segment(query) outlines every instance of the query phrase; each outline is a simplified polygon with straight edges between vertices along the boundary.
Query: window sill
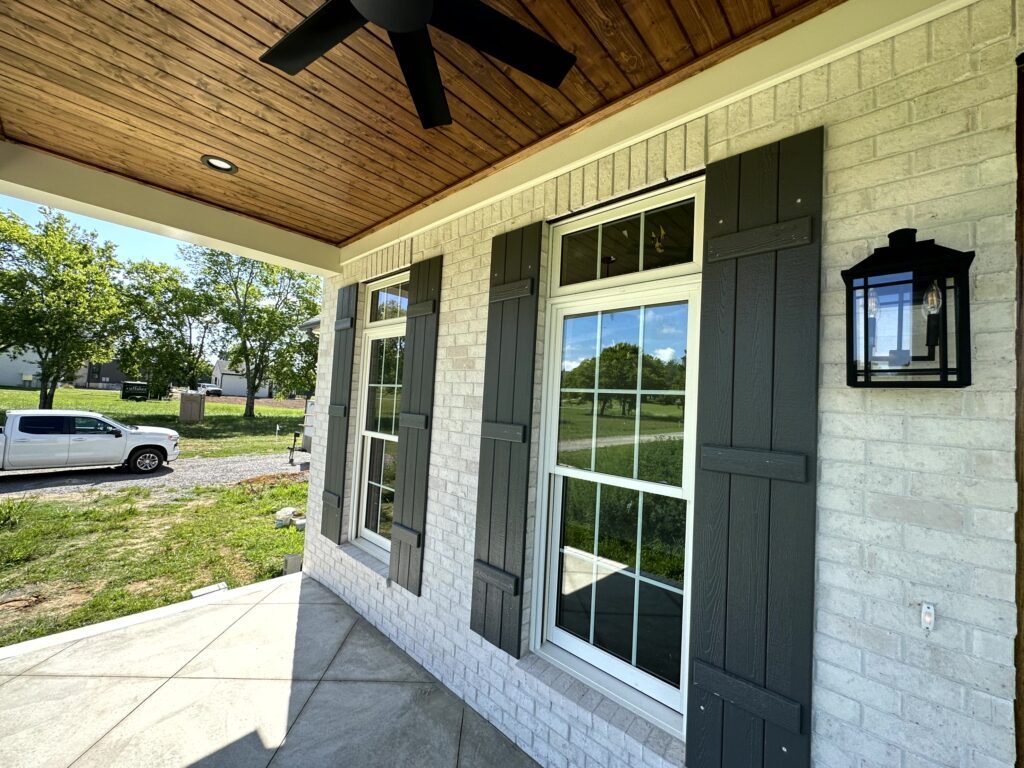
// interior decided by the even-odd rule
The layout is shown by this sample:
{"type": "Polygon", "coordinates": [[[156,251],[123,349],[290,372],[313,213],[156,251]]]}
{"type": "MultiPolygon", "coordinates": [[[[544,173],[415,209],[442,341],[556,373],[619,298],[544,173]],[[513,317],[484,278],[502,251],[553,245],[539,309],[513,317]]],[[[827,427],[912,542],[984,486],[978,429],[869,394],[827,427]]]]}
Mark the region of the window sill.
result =
{"type": "Polygon", "coordinates": [[[337,546],[339,550],[353,560],[361,564],[369,570],[385,579],[389,579],[389,564],[386,551],[376,546],[362,541],[357,542],[347,541],[337,546]]]}
{"type": "Polygon", "coordinates": [[[642,718],[652,725],[681,741],[685,738],[685,720],[683,714],[647,696],[615,677],[586,662],[550,642],[545,642],[533,653],[550,664],[582,682],[616,704],[642,718]]]}

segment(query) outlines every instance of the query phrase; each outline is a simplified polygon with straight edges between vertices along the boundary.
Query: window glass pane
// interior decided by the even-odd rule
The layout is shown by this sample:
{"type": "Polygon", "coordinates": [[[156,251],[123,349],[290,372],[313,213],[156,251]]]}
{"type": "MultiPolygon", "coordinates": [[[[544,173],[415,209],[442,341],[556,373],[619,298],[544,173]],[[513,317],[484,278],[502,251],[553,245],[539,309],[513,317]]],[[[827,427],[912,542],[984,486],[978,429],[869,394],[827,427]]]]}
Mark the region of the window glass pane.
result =
{"type": "Polygon", "coordinates": [[[623,389],[634,390],[637,386],[640,325],[640,308],[631,308],[601,314],[601,338],[598,380],[600,389],[623,389]]]}
{"type": "Polygon", "coordinates": [[[563,483],[562,546],[572,548],[592,555],[594,549],[596,498],[597,483],[571,478],[564,478],[563,483]]]}
{"type": "Polygon", "coordinates": [[[636,569],[636,545],[640,492],[617,487],[613,485],[602,484],[601,488],[598,542],[598,556],[610,562],[606,564],[619,569],[636,569]]]}
{"type": "Polygon", "coordinates": [[[77,434],[105,434],[110,431],[110,426],[94,418],[78,417],[74,417],[74,432],[77,434]]]}
{"type": "Polygon", "coordinates": [[[605,278],[639,272],[640,236],[640,214],[602,225],[602,234],[600,254],[600,277],[605,278]]]}
{"type": "Polygon", "coordinates": [[[594,395],[589,393],[562,392],[560,396],[558,436],[558,449],[557,464],[591,470],[594,395]]]}
{"type": "Polygon", "coordinates": [[[568,388],[580,388],[591,389],[595,387],[597,344],[597,332],[598,314],[588,314],[568,317],[564,319],[561,364],[562,386],[568,388]]]}
{"type": "Polygon", "coordinates": [[[408,307],[408,281],[372,291],[370,299],[370,322],[398,318],[406,316],[408,307]]]}
{"type": "Polygon", "coordinates": [[[394,489],[397,469],[397,441],[371,437],[366,439],[367,481],[364,518],[364,528],[390,539],[391,524],[393,517],[394,489]]]}
{"type": "Polygon", "coordinates": [[[675,686],[679,686],[681,665],[683,612],[683,595],[640,581],[639,590],[636,654],[636,666],[675,686]]]}
{"type": "Polygon", "coordinates": [[[400,411],[401,388],[400,379],[404,358],[405,337],[394,337],[371,341],[370,362],[370,381],[367,394],[367,409],[366,430],[395,435],[398,429],[398,415],[400,411]]]}
{"type": "Polygon", "coordinates": [[[561,249],[561,274],[560,285],[565,286],[597,279],[598,228],[595,227],[570,234],[562,238],[561,249]]]}
{"type": "Polygon", "coordinates": [[[652,395],[646,394],[641,396],[639,420],[640,440],[638,447],[638,479],[681,486],[682,478],[685,397],[680,395],[652,395]]]}
{"type": "Polygon", "coordinates": [[[556,617],[557,626],[589,642],[592,598],[593,570],[593,559],[577,557],[563,553],[559,559],[559,596],[556,617]]]}
{"type": "Polygon", "coordinates": [[[628,394],[598,392],[598,414],[596,430],[595,472],[633,478],[636,446],[636,396],[635,391],[628,394]]]}
{"type": "Polygon", "coordinates": [[[30,434],[46,435],[51,434],[62,434],[64,431],[64,417],[48,416],[41,416],[37,417],[23,417],[19,423],[19,431],[23,433],[30,434]]]}
{"type": "Polygon", "coordinates": [[[647,390],[683,390],[685,386],[685,370],[687,337],[688,307],[684,302],[645,308],[642,371],[642,389],[647,390]]]}
{"type": "Polygon", "coordinates": [[[693,261],[694,217],[694,201],[690,199],[685,201],[645,213],[644,229],[645,233],[643,264],[645,271],[693,261]]]}
{"type": "Polygon", "coordinates": [[[594,645],[628,662],[632,660],[635,585],[636,581],[632,574],[599,564],[595,589],[594,612],[594,645]]]}
{"type": "Polygon", "coordinates": [[[681,590],[684,582],[686,521],[686,501],[645,492],[643,496],[643,513],[640,561],[640,571],[643,576],[654,579],[681,590]]]}

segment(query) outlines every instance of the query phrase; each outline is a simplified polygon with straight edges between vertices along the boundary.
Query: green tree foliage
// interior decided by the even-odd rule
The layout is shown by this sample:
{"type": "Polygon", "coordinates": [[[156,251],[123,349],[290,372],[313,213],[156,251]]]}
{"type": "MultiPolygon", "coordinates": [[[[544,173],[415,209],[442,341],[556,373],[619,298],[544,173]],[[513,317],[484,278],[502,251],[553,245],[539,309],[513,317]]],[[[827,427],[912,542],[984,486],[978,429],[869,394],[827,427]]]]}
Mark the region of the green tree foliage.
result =
{"type": "Polygon", "coordinates": [[[319,338],[311,333],[295,329],[278,347],[271,362],[270,378],[279,394],[294,394],[307,397],[311,396],[315,390],[319,345],[319,338]]]}
{"type": "Polygon", "coordinates": [[[183,270],[170,265],[144,261],[127,266],[124,293],[128,320],[124,336],[118,348],[119,365],[126,376],[145,379],[150,382],[150,392],[165,392],[174,384],[195,388],[201,380],[208,380],[211,367],[206,357],[220,340],[219,327],[214,297],[197,288],[190,277],[183,270]]]}
{"type": "Polygon", "coordinates": [[[15,354],[30,353],[38,358],[42,385],[39,400],[40,408],[51,408],[55,391],[60,382],[73,377],[76,371],[89,360],[102,362],[111,360],[124,317],[120,293],[116,280],[121,269],[111,243],[98,244],[96,234],[75,226],[62,214],[46,208],[42,222],[32,228],[13,213],[0,214],[0,302],[3,318],[0,324],[0,348],[15,354]]]}
{"type": "MultiPolygon", "coordinates": [[[[621,342],[602,349],[599,360],[593,357],[582,360],[573,370],[564,372],[562,386],[568,388],[611,390],[628,390],[635,393],[638,382],[638,361],[642,375],[640,382],[643,390],[685,390],[686,359],[665,361],[651,354],[643,354],[641,359],[638,345],[621,342]]],[[[609,405],[613,402],[619,403],[621,415],[630,415],[635,408],[635,394],[622,395],[599,390],[600,415],[604,416],[609,405]]],[[[675,403],[679,401],[678,396],[669,395],[659,396],[652,402],[675,403]]]]}
{"type": "Polygon", "coordinates": [[[229,362],[245,371],[247,383],[246,417],[253,417],[255,392],[270,379],[273,363],[299,331],[296,326],[318,312],[321,287],[318,279],[304,273],[275,266],[216,250],[188,245],[181,250],[195,277],[196,287],[213,298],[219,320],[234,342],[228,349],[229,362]]]}

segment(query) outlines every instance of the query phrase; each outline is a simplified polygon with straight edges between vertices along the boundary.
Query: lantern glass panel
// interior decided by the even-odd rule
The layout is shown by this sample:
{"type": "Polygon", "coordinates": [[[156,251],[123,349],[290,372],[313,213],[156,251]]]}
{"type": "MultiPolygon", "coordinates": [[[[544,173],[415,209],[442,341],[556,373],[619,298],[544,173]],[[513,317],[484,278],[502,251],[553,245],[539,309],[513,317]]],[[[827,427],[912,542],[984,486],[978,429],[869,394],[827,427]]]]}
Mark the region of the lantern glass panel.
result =
{"type": "Polygon", "coordinates": [[[955,283],[953,279],[904,272],[896,274],[873,276],[853,281],[851,309],[852,343],[858,382],[875,383],[883,386],[910,382],[931,383],[947,383],[956,380],[956,323],[951,311],[955,306],[955,283]]]}

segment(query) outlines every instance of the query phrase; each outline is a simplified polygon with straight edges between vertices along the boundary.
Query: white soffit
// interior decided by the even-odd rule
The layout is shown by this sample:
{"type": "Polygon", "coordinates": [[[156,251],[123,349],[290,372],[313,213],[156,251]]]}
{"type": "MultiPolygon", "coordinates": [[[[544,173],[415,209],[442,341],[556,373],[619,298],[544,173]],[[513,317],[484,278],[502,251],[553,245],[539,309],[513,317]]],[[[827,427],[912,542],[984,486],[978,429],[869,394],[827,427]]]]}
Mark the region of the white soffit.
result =
{"type": "Polygon", "coordinates": [[[341,263],[348,262],[542,182],[762,90],[973,3],[977,0],[848,0],[842,4],[594,124],[518,162],[370,234],[341,246],[341,263]]]}
{"type": "Polygon", "coordinates": [[[107,172],[76,163],[23,145],[0,141],[0,193],[117,224],[279,265],[327,276],[335,274],[339,266],[338,247],[276,226],[107,172]]]}

